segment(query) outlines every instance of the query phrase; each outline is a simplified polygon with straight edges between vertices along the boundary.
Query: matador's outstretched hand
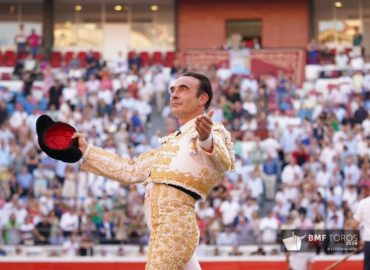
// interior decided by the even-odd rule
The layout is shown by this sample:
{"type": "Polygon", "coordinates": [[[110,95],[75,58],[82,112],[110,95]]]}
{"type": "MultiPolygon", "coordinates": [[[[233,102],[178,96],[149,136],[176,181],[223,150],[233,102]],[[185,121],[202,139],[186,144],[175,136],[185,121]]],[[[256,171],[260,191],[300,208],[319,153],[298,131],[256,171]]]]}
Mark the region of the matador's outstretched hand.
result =
{"type": "Polygon", "coordinates": [[[213,122],[211,119],[211,118],[215,111],[211,110],[206,114],[203,114],[197,117],[195,123],[195,128],[198,133],[198,137],[200,141],[203,141],[207,140],[210,135],[212,129],[213,123],[213,122]]]}

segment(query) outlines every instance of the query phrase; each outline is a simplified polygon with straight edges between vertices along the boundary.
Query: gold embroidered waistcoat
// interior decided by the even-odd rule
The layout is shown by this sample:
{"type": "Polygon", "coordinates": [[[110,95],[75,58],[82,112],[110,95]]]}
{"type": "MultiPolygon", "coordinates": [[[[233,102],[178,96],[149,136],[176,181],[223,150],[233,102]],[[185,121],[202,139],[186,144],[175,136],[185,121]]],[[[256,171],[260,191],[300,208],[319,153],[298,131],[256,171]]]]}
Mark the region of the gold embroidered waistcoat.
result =
{"type": "Polygon", "coordinates": [[[171,184],[179,186],[197,193],[204,200],[226,171],[234,168],[234,154],[230,134],[222,124],[214,123],[211,134],[213,141],[213,147],[210,152],[205,151],[199,144],[196,131],[194,125],[194,120],[190,123],[186,124],[186,128],[181,129],[181,134],[176,136],[175,132],[161,139],[161,145],[159,148],[150,150],[131,160],[117,155],[93,146],[88,146],[81,169],[86,171],[122,182],[125,184],[144,182],[171,184]]]}

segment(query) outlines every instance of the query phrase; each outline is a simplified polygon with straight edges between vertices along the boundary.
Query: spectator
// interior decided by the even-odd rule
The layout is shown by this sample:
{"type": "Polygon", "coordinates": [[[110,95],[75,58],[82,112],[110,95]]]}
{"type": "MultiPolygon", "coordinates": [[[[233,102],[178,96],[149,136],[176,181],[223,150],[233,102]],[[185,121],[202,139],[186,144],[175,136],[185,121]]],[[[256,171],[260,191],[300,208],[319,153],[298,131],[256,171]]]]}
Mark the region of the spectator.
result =
{"type": "Polygon", "coordinates": [[[359,30],[359,27],[355,26],[354,29],[354,34],[352,42],[353,50],[353,54],[356,58],[356,56],[361,56],[362,54],[362,47],[363,37],[359,30]]]}
{"type": "Polygon", "coordinates": [[[77,175],[72,166],[68,165],[66,169],[65,175],[65,179],[63,183],[62,196],[67,204],[70,205],[76,200],[77,196],[77,181],[76,177],[77,175]]]}
{"type": "Polygon", "coordinates": [[[32,222],[32,218],[29,216],[28,215],[25,219],[24,223],[21,225],[20,225],[19,229],[23,245],[31,246],[34,245],[34,229],[35,227],[33,223],[32,222]]]}
{"type": "Polygon", "coordinates": [[[308,64],[319,64],[320,58],[320,54],[318,46],[315,40],[316,39],[311,39],[311,40],[307,47],[308,55],[308,64]]]}
{"type": "Polygon", "coordinates": [[[241,252],[238,245],[234,245],[233,244],[232,249],[229,253],[229,256],[242,256],[243,254],[243,252],[241,252]]]}
{"type": "Polygon", "coordinates": [[[117,252],[117,255],[121,257],[125,256],[125,254],[126,256],[125,251],[123,246],[120,246],[117,252]]]}
{"type": "Polygon", "coordinates": [[[248,190],[250,190],[251,194],[251,197],[256,200],[259,207],[262,207],[263,205],[263,199],[264,189],[262,177],[261,173],[258,166],[255,166],[253,171],[251,172],[251,176],[246,185],[248,190]]]}
{"type": "Polygon", "coordinates": [[[311,220],[306,217],[307,213],[307,210],[304,208],[302,207],[298,209],[299,216],[297,220],[297,227],[300,229],[305,230],[309,230],[313,228],[313,224],[311,220]]]}
{"type": "Polygon", "coordinates": [[[21,243],[21,237],[19,231],[20,224],[17,222],[15,214],[14,213],[10,215],[9,220],[4,226],[5,232],[4,236],[5,244],[12,245],[17,245],[21,243]]]}
{"type": "Polygon", "coordinates": [[[37,167],[40,162],[40,158],[38,154],[37,153],[36,148],[33,147],[28,151],[25,162],[29,173],[32,174],[37,167]]]}
{"type": "Polygon", "coordinates": [[[51,236],[51,232],[52,226],[50,222],[50,218],[46,215],[44,215],[41,217],[41,221],[37,223],[34,229],[35,241],[36,245],[45,245],[49,244],[49,241],[51,236]]]}
{"type": "Polygon", "coordinates": [[[33,189],[34,195],[36,198],[40,198],[42,194],[43,194],[47,191],[48,185],[48,181],[49,179],[47,175],[48,173],[44,171],[44,166],[42,163],[38,163],[37,166],[37,167],[33,172],[33,176],[34,182],[33,189]]]}
{"type": "Polygon", "coordinates": [[[118,218],[118,222],[116,226],[114,227],[114,231],[115,239],[121,243],[121,244],[126,243],[128,242],[127,227],[129,226],[127,226],[129,222],[129,218],[123,213],[118,218]]]}
{"type": "Polygon", "coordinates": [[[91,240],[87,234],[82,234],[80,241],[79,254],[79,256],[93,256],[94,254],[94,244],[91,240]]]}
{"type": "Polygon", "coordinates": [[[234,220],[236,217],[239,211],[240,207],[239,203],[232,198],[230,194],[229,193],[226,200],[224,200],[220,206],[220,212],[222,213],[222,217],[223,225],[226,226],[231,225],[234,220]]]}
{"type": "Polygon", "coordinates": [[[8,255],[7,254],[6,251],[2,248],[2,244],[0,242],[0,257],[4,257],[8,255]]]}
{"type": "Polygon", "coordinates": [[[16,44],[17,48],[17,53],[19,57],[22,57],[23,54],[26,53],[27,41],[27,37],[25,33],[24,32],[24,26],[25,25],[21,24],[19,26],[19,31],[17,35],[15,36],[14,40],[16,44]]]}
{"type": "Polygon", "coordinates": [[[354,113],[353,119],[353,123],[361,125],[364,120],[367,119],[368,115],[368,110],[365,108],[363,103],[361,101],[360,105],[354,113]]]}
{"type": "Polygon", "coordinates": [[[0,168],[7,168],[10,164],[11,158],[10,154],[10,150],[5,141],[0,139],[0,168]]]}
{"type": "Polygon", "coordinates": [[[284,184],[284,193],[286,194],[286,198],[288,199],[295,200],[298,194],[299,190],[298,190],[303,180],[303,172],[301,168],[297,164],[295,159],[294,158],[290,158],[289,164],[283,168],[282,175],[281,175],[283,186],[284,184]]]}
{"type": "Polygon", "coordinates": [[[142,65],[142,61],[139,55],[136,51],[132,51],[132,56],[128,59],[129,69],[133,70],[138,69],[140,69],[142,65]]]}
{"type": "Polygon", "coordinates": [[[238,235],[238,243],[241,245],[245,245],[254,244],[255,238],[254,239],[254,234],[252,226],[246,218],[240,218],[238,223],[235,229],[238,235]]]}
{"type": "Polygon", "coordinates": [[[338,52],[335,58],[335,62],[339,70],[344,70],[348,67],[349,61],[349,59],[347,55],[344,51],[338,51],[338,52]]]}
{"type": "Polygon", "coordinates": [[[33,29],[32,28],[31,33],[27,38],[27,43],[30,51],[30,55],[31,53],[32,57],[34,57],[39,54],[40,47],[41,43],[41,36],[37,34],[35,29],[33,29]]]}
{"type": "Polygon", "coordinates": [[[71,57],[68,64],[68,68],[69,70],[73,69],[77,69],[81,67],[81,62],[79,58],[78,58],[76,53],[74,52],[72,52],[71,57]]]}
{"type": "Polygon", "coordinates": [[[292,154],[292,158],[296,160],[298,165],[300,166],[304,165],[305,162],[309,160],[309,154],[303,142],[300,142],[295,150],[293,150],[292,154]]]}
{"type": "Polygon", "coordinates": [[[354,162],[354,161],[353,157],[348,157],[346,161],[346,163],[343,169],[344,175],[344,184],[347,185],[357,185],[360,178],[360,171],[358,167],[354,162]]]}
{"type": "Polygon", "coordinates": [[[157,67],[153,77],[153,87],[156,99],[156,106],[157,112],[159,115],[162,111],[164,106],[165,99],[167,92],[169,83],[169,79],[168,77],[163,71],[160,67],[157,67]]]}
{"type": "Polygon", "coordinates": [[[52,234],[49,241],[51,245],[63,245],[65,244],[67,239],[63,236],[63,231],[61,229],[57,228],[54,234],[52,234]]]}
{"type": "Polygon", "coordinates": [[[34,77],[36,75],[38,66],[37,60],[30,54],[24,59],[23,70],[23,71],[28,73],[30,74],[30,78],[34,77]]]}
{"type": "Polygon", "coordinates": [[[61,102],[61,98],[63,94],[63,90],[64,86],[63,85],[59,79],[58,78],[55,82],[55,83],[49,90],[49,96],[48,109],[50,109],[53,107],[57,110],[59,110],[61,102]]]}
{"type": "Polygon", "coordinates": [[[20,127],[25,125],[27,117],[28,117],[27,112],[25,112],[23,107],[19,102],[16,106],[16,110],[12,115],[9,120],[9,125],[10,123],[11,128],[16,129],[20,128],[20,127]]]}
{"type": "Polygon", "coordinates": [[[233,230],[232,226],[225,226],[224,232],[221,232],[218,236],[216,242],[218,246],[227,245],[237,245],[238,243],[238,239],[237,235],[233,230]]]}
{"type": "Polygon", "coordinates": [[[266,217],[262,218],[259,225],[259,228],[261,232],[261,239],[262,243],[275,243],[277,238],[278,229],[279,227],[277,219],[274,217],[273,213],[270,209],[267,213],[266,217]]]}
{"type": "Polygon", "coordinates": [[[265,195],[266,199],[271,200],[274,198],[276,190],[276,185],[278,177],[280,177],[280,165],[276,158],[274,160],[270,154],[268,154],[262,165],[263,169],[263,173],[262,178],[264,183],[265,189],[265,195]]]}
{"type": "Polygon", "coordinates": [[[5,102],[4,101],[0,99],[0,127],[5,127],[4,123],[7,118],[9,117],[8,114],[8,113],[5,102]]]}
{"type": "MultiPolygon", "coordinates": [[[[63,232],[63,234],[66,238],[67,237],[71,236],[72,233],[77,231],[79,226],[79,219],[76,211],[74,207],[69,207],[71,208],[67,208],[66,210],[62,215],[60,221],[60,226],[63,232]]],[[[71,240],[77,240],[75,238],[71,240]]]]}
{"type": "Polygon", "coordinates": [[[101,223],[97,225],[97,229],[99,233],[99,239],[101,243],[105,243],[112,242],[112,241],[114,238],[114,231],[115,231],[113,222],[111,222],[111,217],[109,213],[104,213],[103,215],[103,219],[101,223]]]}
{"type": "Polygon", "coordinates": [[[77,235],[77,233],[72,233],[67,240],[63,245],[63,248],[64,256],[69,257],[73,257],[77,256],[77,253],[79,249],[79,245],[77,235]]]}
{"type": "Polygon", "coordinates": [[[24,197],[29,195],[32,190],[33,184],[33,177],[31,173],[28,170],[26,165],[24,165],[21,170],[21,171],[17,176],[17,180],[20,185],[20,186],[22,189],[22,191],[21,196],[24,197]]]}

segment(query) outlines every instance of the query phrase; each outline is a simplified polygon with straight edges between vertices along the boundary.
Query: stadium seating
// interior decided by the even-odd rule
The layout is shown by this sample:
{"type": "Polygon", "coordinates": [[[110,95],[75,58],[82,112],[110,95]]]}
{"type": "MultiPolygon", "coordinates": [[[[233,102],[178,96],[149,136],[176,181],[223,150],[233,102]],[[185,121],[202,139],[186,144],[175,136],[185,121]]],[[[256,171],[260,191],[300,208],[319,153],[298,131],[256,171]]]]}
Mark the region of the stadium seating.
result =
{"type": "Polygon", "coordinates": [[[156,52],[153,52],[152,60],[151,63],[154,64],[159,64],[163,65],[163,60],[162,53],[158,51],[154,51],[156,52]]]}
{"type": "Polygon", "coordinates": [[[164,65],[167,67],[172,67],[174,63],[175,57],[175,52],[172,51],[168,51],[166,54],[166,59],[165,57],[164,65]]]}
{"type": "Polygon", "coordinates": [[[61,67],[62,61],[62,56],[61,52],[53,52],[51,56],[51,65],[53,68],[57,68],[61,67]]]}
{"type": "Polygon", "coordinates": [[[148,66],[150,63],[151,62],[149,53],[147,51],[143,51],[141,52],[140,52],[139,56],[140,56],[142,63],[143,66],[148,66]]]}
{"type": "Polygon", "coordinates": [[[17,56],[15,52],[11,50],[6,50],[8,51],[5,51],[3,59],[3,65],[9,67],[15,66],[15,65],[17,61],[17,56]]]}
{"type": "Polygon", "coordinates": [[[79,53],[78,51],[77,57],[80,61],[82,67],[86,67],[86,52],[82,51],[80,51],[79,53]]]}
{"type": "Polygon", "coordinates": [[[66,64],[67,66],[73,57],[73,54],[75,54],[71,51],[67,51],[64,57],[65,66],[66,64]]]}

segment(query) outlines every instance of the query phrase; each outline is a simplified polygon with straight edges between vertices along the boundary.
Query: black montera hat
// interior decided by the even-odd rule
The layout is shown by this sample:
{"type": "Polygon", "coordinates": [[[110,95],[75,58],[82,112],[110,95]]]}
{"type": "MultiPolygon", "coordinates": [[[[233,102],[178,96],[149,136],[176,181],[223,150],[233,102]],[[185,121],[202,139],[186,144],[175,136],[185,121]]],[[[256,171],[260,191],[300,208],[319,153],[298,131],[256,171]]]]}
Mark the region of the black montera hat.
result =
{"type": "Polygon", "coordinates": [[[60,160],[64,162],[73,163],[78,161],[82,156],[82,154],[78,147],[78,138],[72,139],[71,137],[76,131],[76,129],[70,125],[62,122],[56,122],[52,120],[49,116],[45,115],[41,115],[37,120],[36,125],[36,130],[37,132],[39,145],[42,151],[43,151],[49,156],[55,159],[60,160]]]}

